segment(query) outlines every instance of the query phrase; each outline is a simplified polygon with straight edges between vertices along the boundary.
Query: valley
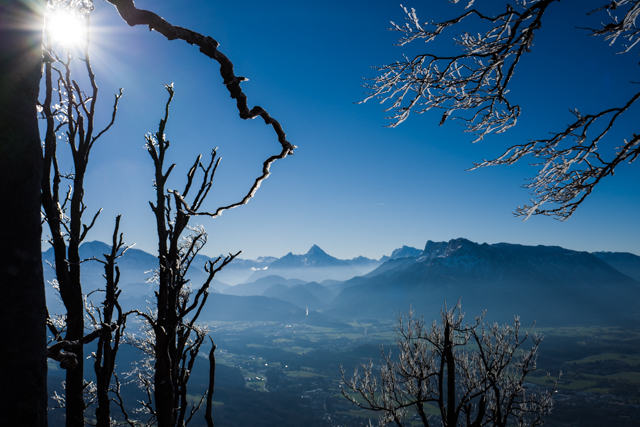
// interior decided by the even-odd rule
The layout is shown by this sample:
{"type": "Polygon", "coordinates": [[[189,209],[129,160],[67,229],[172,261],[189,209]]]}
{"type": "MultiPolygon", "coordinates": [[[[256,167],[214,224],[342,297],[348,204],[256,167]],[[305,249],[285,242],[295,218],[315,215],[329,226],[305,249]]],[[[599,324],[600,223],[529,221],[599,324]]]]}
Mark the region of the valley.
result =
{"type": "MultiPolygon", "coordinates": [[[[214,422],[227,426],[362,426],[378,415],[359,409],[341,395],[341,365],[348,377],[360,364],[379,361],[381,344],[395,355],[395,316],[412,309],[429,321],[437,317],[445,300],[450,307],[461,297],[463,311],[472,319],[486,309],[485,322],[513,323],[514,315],[521,315],[523,330],[536,323],[534,331],[545,336],[539,352],[537,371],[529,377],[529,389],[550,387],[547,373],[554,377],[563,372],[554,396],[556,404],[546,423],[551,426],[631,426],[640,416],[640,281],[640,257],[630,254],[576,252],[557,247],[477,244],[461,238],[447,242],[427,242],[424,250],[404,247],[382,260],[336,260],[314,245],[307,254],[255,260],[240,260],[229,265],[228,277],[245,277],[243,282],[231,285],[220,280],[211,284],[211,295],[199,318],[216,344],[216,374],[214,422]],[[341,275],[360,267],[360,275],[346,279],[341,275]]],[[[149,306],[153,285],[145,281],[145,273],[153,269],[156,258],[141,251],[130,250],[121,260],[122,288],[121,304],[125,310],[149,306]]],[[[131,408],[145,397],[128,376],[142,356],[131,345],[124,345],[118,355],[117,368],[122,384],[122,398],[131,408]]],[[[207,357],[210,347],[204,347],[191,374],[189,393],[191,403],[197,404],[207,387],[209,364],[207,357]]],[[[100,269],[87,262],[82,273],[87,289],[101,287],[100,269]]],[[[50,361],[50,394],[61,393],[62,370],[50,361]]],[[[86,257],[99,257],[106,245],[95,242],[84,248],[86,257]]],[[[62,410],[51,411],[50,426],[62,425],[62,410]]],[[[198,284],[205,272],[193,268],[188,278],[198,284]]],[[[48,290],[50,312],[56,313],[55,292],[48,290]]],[[[126,328],[131,333],[140,333],[134,320],[126,328]]],[[[85,364],[86,378],[92,378],[91,363],[85,364]]],[[[194,419],[190,425],[205,426],[204,419],[194,419]]],[[[435,407],[427,411],[436,417],[435,407]]]]}
{"type": "MultiPolygon", "coordinates": [[[[209,326],[216,345],[216,382],[214,420],[217,425],[254,426],[363,426],[370,419],[374,422],[377,415],[357,408],[342,396],[340,365],[349,376],[359,364],[379,361],[380,344],[387,351],[395,351],[394,322],[356,323],[340,329],[318,327],[301,324],[282,324],[274,322],[211,322],[209,326]]],[[[556,403],[546,425],[595,427],[604,425],[633,426],[640,415],[640,328],[603,327],[599,328],[565,328],[533,330],[545,336],[538,358],[538,371],[530,377],[530,388],[550,386],[546,373],[554,377],[563,372],[554,398],[556,403]]],[[[191,393],[194,403],[205,390],[208,376],[208,362],[204,351],[193,372],[191,393]]],[[[119,363],[119,370],[126,371],[125,367],[140,357],[134,349],[128,347],[119,363]]],[[[125,391],[129,402],[145,397],[130,384],[125,391]]],[[[58,386],[62,378],[56,378],[55,367],[50,377],[58,386]]],[[[194,419],[193,426],[205,426],[204,420],[194,419]]]]}

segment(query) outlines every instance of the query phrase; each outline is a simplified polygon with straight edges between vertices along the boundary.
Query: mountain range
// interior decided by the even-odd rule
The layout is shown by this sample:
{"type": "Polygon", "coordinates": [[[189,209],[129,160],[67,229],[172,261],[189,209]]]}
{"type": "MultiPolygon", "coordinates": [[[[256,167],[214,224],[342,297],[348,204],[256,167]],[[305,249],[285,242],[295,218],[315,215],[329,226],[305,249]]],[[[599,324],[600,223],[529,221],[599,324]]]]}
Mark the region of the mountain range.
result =
{"type": "MultiPolygon", "coordinates": [[[[287,322],[313,321],[317,325],[361,319],[387,319],[412,309],[433,319],[445,302],[451,307],[461,298],[463,310],[471,315],[478,315],[486,308],[488,318],[503,321],[512,321],[514,315],[520,315],[525,325],[537,320],[541,325],[576,324],[609,324],[637,320],[640,307],[640,257],[629,253],[596,252],[592,253],[574,251],[554,246],[530,246],[502,243],[492,245],[475,243],[465,239],[455,239],[448,242],[427,242],[423,250],[404,246],[377,261],[362,257],[346,260],[334,258],[315,245],[304,255],[288,254],[281,258],[265,257],[254,260],[235,260],[226,267],[227,275],[217,275],[211,289],[216,295],[209,299],[208,307],[203,314],[203,320],[269,320],[287,322]],[[246,277],[244,282],[232,287],[222,279],[246,277]]],[[[121,272],[122,305],[126,307],[144,307],[151,298],[153,284],[144,281],[157,264],[156,256],[131,248],[119,261],[121,272]]],[[[87,261],[83,266],[83,284],[85,291],[101,286],[101,264],[87,261]]],[[[102,242],[87,242],[80,247],[82,258],[99,257],[110,248],[102,242]]],[[[204,270],[192,267],[189,277],[195,285],[205,277],[204,270]]],[[[194,265],[203,265],[209,258],[199,255],[194,265]]],[[[51,289],[48,293],[50,310],[54,304],[54,293],[51,289]]],[[[52,250],[42,254],[45,261],[52,261],[52,250]]],[[[45,268],[46,279],[52,280],[52,269],[45,268]]]]}
{"type": "Polygon", "coordinates": [[[350,311],[358,318],[398,315],[398,307],[405,312],[410,306],[418,312],[436,312],[446,300],[450,306],[462,297],[463,309],[475,315],[486,309],[491,317],[505,321],[517,314],[530,323],[535,320],[550,324],[609,323],[626,318],[636,318],[640,305],[640,283],[631,277],[640,273],[640,257],[630,254],[609,254],[607,261],[597,255],[551,246],[527,246],[503,243],[491,245],[474,243],[464,239],[457,239],[447,242],[428,242],[420,256],[390,260],[365,276],[354,278],[341,284],[341,291],[326,310],[326,314],[337,316],[350,311]],[[625,259],[626,275],[611,264],[622,264],[625,259]]]}

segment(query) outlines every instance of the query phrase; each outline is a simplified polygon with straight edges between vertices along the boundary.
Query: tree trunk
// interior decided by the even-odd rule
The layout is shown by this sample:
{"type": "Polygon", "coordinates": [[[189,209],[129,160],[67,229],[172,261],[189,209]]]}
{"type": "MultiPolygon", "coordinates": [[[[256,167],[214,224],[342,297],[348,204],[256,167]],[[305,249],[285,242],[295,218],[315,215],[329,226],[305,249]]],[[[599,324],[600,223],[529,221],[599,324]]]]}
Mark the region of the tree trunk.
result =
{"type": "Polygon", "coordinates": [[[0,4],[0,221],[2,228],[2,241],[0,245],[0,322],[7,332],[0,348],[0,366],[3,372],[0,384],[0,426],[47,426],[47,400],[46,307],[41,256],[41,234],[40,203],[42,168],[42,153],[36,111],[42,60],[42,27],[45,1],[27,1],[11,0],[0,4]]]}
{"type": "MultiPolygon", "coordinates": [[[[84,345],[79,345],[72,351],[76,354],[78,363],[75,368],[66,370],[66,384],[65,388],[66,406],[66,427],[84,427],[84,412],[86,408],[83,394],[84,390],[84,345]]],[[[69,341],[81,340],[84,335],[84,306],[82,302],[82,294],[74,295],[76,301],[72,307],[67,306],[67,333],[64,338],[69,341]]]]}

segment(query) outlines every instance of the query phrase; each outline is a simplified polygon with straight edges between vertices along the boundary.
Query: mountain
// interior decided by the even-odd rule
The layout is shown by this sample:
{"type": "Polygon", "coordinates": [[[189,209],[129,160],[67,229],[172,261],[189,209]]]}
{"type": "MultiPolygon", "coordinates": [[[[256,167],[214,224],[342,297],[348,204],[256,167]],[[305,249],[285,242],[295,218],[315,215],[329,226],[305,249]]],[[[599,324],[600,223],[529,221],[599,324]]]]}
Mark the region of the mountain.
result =
{"type": "Polygon", "coordinates": [[[257,295],[255,296],[263,295],[267,289],[277,284],[288,288],[292,286],[307,282],[297,279],[286,279],[280,276],[275,275],[271,275],[256,280],[252,282],[244,283],[229,287],[222,292],[229,295],[246,296],[257,295]]]}
{"type": "Polygon", "coordinates": [[[313,326],[320,326],[349,328],[348,325],[338,322],[334,319],[316,311],[307,310],[289,302],[264,296],[250,296],[216,295],[215,298],[210,298],[201,316],[201,321],[271,321],[287,323],[307,324],[313,326]]]}
{"type": "Polygon", "coordinates": [[[277,275],[287,278],[297,278],[306,281],[320,281],[328,279],[341,280],[345,280],[362,274],[360,270],[356,269],[349,261],[338,259],[329,255],[316,245],[313,245],[306,254],[299,255],[295,255],[291,252],[281,258],[275,260],[265,269],[256,271],[249,277],[248,281],[254,281],[260,278],[270,275],[277,275]]]}
{"type": "MultiPolygon", "coordinates": [[[[122,292],[121,301],[129,300],[131,304],[135,301],[144,305],[130,308],[142,308],[146,306],[146,300],[151,300],[155,286],[150,280],[158,265],[157,257],[141,250],[130,248],[116,261],[120,271],[120,278],[119,287],[122,292]]],[[[104,253],[111,253],[111,247],[103,242],[92,241],[83,243],[79,249],[81,259],[87,260],[82,263],[82,285],[85,293],[104,288],[104,265],[92,258],[104,260],[104,253]]],[[[53,248],[50,248],[42,254],[44,266],[44,273],[45,283],[52,283],[56,277],[54,268],[46,264],[54,264],[53,248]]],[[[49,310],[53,313],[61,313],[64,309],[58,301],[59,297],[51,285],[47,285],[45,289],[49,310]]],[[[196,260],[186,277],[196,286],[204,282],[208,276],[202,268],[195,268],[196,260]]],[[[230,286],[214,278],[210,285],[210,289],[215,292],[220,292],[230,286]]]]}
{"type": "MultiPolygon", "coordinates": [[[[287,301],[288,297],[280,298],[273,298],[262,296],[265,290],[280,282],[286,289],[307,284],[301,279],[287,279],[277,276],[268,276],[255,281],[232,287],[215,279],[210,283],[210,290],[216,293],[208,299],[207,304],[200,317],[204,321],[212,320],[273,321],[291,323],[306,323],[319,326],[334,324],[335,320],[313,311],[317,306],[325,304],[327,298],[318,298],[307,290],[313,288],[318,295],[327,289],[316,283],[306,289],[313,300],[322,303],[312,303],[307,312],[304,297],[297,297],[298,304],[287,301]],[[323,288],[318,291],[315,287],[323,288]]],[[[122,291],[120,302],[124,310],[143,309],[152,305],[155,283],[147,281],[157,267],[157,257],[140,250],[128,249],[117,261],[121,273],[119,287],[122,291]]],[[[103,259],[103,253],[110,253],[110,246],[101,242],[86,242],[80,246],[80,257],[88,260],[82,263],[82,278],[83,290],[87,292],[104,287],[103,264],[91,259],[103,259]]],[[[204,263],[213,259],[199,255],[194,261],[187,277],[192,281],[194,287],[203,282],[207,276],[203,269],[204,263]]],[[[64,313],[64,308],[60,302],[57,293],[52,286],[47,286],[47,303],[51,314],[64,313]]],[[[270,264],[274,259],[262,258],[257,260],[238,260],[243,268],[252,268],[263,263],[270,264]]],[[[56,277],[54,269],[45,265],[45,279],[52,283],[56,277]]],[[[54,263],[53,249],[49,249],[42,254],[44,262],[54,263]]],[[[233,264],[234,260],[225,270],[233,264]]]]}
{"type": "Polygon", "coordinates": [[[354,317],[389,317],[412,308],[433,318],[447,300],[449,307],[462,297],[463,310],[475,316],[485,308],[494,319],[508,320],[519,314],[528,322],[538,320],[547,325],[570,322],[609,323],[634,317],[640,307],[640,283],[619,271],[596,256],[586,252],[579,252],[551,246],[527,246],[503,243],[491,245],[474,243],[464,239],[457,239],[447,242],[428,242],[420,255],[412,258],[401,258],[388,261],[366,276],[354,278],[342,284],[342,291],[324,312],[330,315],[346,319],[354,317]]]}
{"type": "Polygon", "coordinates": [[[360,274],[365,274],[369,272],[379,266],[383,261],[379,260],[372,259],[361,256],[348,260],[346,260],[351,266],[358,270],[360,274]]]}
{"type": "MultiPolygon", "coordinates": [[[[227,265],[224,269],[217,273],[216,277],[219,281],[233,285],[246,282],[255,271],[266,270],[271,263],[278,258],[272,257],[260,257],[254,260],[236,258],[227,265]]],[[[193,267],[204,271],[203,267],[207,261],[215,261],[218,257],[209,258],[203,255],[198,255],[194,261],[193,267]]],[[[221,260],[224,259],[224,255],[221,255],[221,260]]]]}
{"type": "Polygon", "coordinates": [[[397,249],[393,251],[390,258],[392,259],[405,258],[411,258],[416,257],[421,255],[423,251],[419,249],[411,247],[406,246],[402,246],[402,248],[397,249]]]}
{"type": "MultiPolygon", "coordinates": [[[[381,265],[364,275],[358,275],[354,262],[371,265],[379,261],[365,259],[341,260],[331,256],[315,245],[304,255],[289,254],[279,259],[238,260],[237,271],[262,276],[233,287],[214,279],[210,290],[217,293],[210,298],[203,318],[289,321],[314,318],[319,322],[332,322],[334,318],[346,321],[353,319],[388,319],[412,308],[430,318],[435,317],[446,301],[450,307],[462,297],[463,310],[473,316],[487,308],[489,319],[508,321],[518,314],[526,325],[537,319],[540,326],[578,324],[607,324],[640,320],[640,257],[626,253],[597,252],[591,253],[574,251],[555,246],[530,246],[502,243],[492,245],[475,243],[465,239],[455,239],[448,242],[427,242],[423,250],[407,247],[398,248],[381,265]]],[[[122,306],[126,309],[146,307],[153,298],[154,284],[147,281],[157,267],[157,257],[132,247],[118,261],[121,272],[122,306]]],[[[83,289],[87,292],[104,286],[103,265],[95,261],[85,261],[82,270],[83,289]]],[[[85,242],[80,249],[82,258],[102,258],[111,248],[102,242],[85,242]]],[[[202,267],[209,257],[197,257],[188,276],[195,287],[207,277],[202,267]]],[[[60,313],[64,310],[56,301],[56,291],[47,285],[47,302],[51,313],[60,313]]],[[[54,269],[45,266],[45,279],[51,283],[55,277],[54,269]]],[[[43,261],[54,263],[52,249],[43,253],[43,261]]]]}
{"type": "Polygon", "coordinates": [[[640,256],[629,253],[603,252],[594,252],[593,255],[604,261],[619,271],[640,282],[640,256]]]}
{"type": "Polygon", "coordinates": [[[271,263],[270,268],[273,269],[293,268],[312,267],[345,267],[351,265],[346,261],[338,259],[329,255],[316,245],[313,245],[305,255],[294,255],[290,252],[283,257],[271,263]]]}
{"type": "MultiPolygon", "coordinates": [[[[233,285],[251,282],[264,277],[276,275],[289,279],[298,278],[307,281],[338,280],[343,281],[369,272],[379,266],[383,261],[360,256],[349,260],[341,260],[329,255],[316,245],[313,245],[307,253],[302,255],[295,255],[291,252],[281,258],[269,257],[260,257],[254,260],[236,258],[215,276],[220,280],[233,285]]],[[[208,261],[216,260],[202,255],[198,255],[194,264],[195,268],[203,271],[202,266],[208,261]]]]}
{"type": "MultiPolygon", "coordinates": [[[[295,255],[291,252],[281,258],[267,257],[261,257],[255,260],[235,259],[222,270],[216,277],[223,282],[234,285],[252,282],[265,277],[277,275],[287,279],[297,278],[306,281],[316,281],[321,282],[327,280],[344,281],[357,276],[366,275],[379,266],[386,260],[420,255],[422,251],[418,249],[407,246],[394,250],[390,257],[385,256],[378,260],[360,256],[345,260],[338,259],[328,254],[316,245],[313,245],[306,254],[295,255]]],[[[214,259],[199,255],[194,264],[196,268],[214,259]]]]}
{"type": "Polygon", "coordinates": [[[402,248],[397,249],[392,252],[391,256],[383,256],[379,262],[382,263],[391,260],[402,258],[413,258],[419,256],[423,251],[419,249],[413,247],[405,246],[400,247],[402,248]]]}
{"type": "Polygon", "coordinates": [[[322,310],[336,295],[325,287],[315,282],[310,282],[289,287],[281,284],[276,284],[268,288],[262,295],[276,298],[290,302],[300,307],[306,308],[310,310],[322,310]]]}
{"type": "MultiPolygon", "coordinates": [[[[209,297],[204,308],[200,314],[199,321],[205,322],[214,321],[271,321],[283,323],[306,323],[313,317],[313,324],[320,322],[335,322],[335,320],[320,313],[305,310],[305,308],[284,300],[262,296],[243,296],[216,294],[209,297]]],[[[121,302],[123,310],[139,309],[148,306],[147,302],[151,297],[141,297],[124,298],[121,302]]]]}

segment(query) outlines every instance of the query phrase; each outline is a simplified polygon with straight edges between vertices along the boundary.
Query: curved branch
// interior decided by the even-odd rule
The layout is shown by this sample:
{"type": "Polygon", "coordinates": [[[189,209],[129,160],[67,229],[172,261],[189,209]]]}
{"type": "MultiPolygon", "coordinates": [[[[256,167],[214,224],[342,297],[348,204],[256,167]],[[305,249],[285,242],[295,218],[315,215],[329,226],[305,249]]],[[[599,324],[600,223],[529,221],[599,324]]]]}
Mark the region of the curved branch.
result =
{"type": "Polygon", "coordinates": [[[218,50],[219,43],[212,38],[182,27],[174,26],[153,12],[136,8],[133,0],[106,0],[115,6],[123,20],[130,26],[145,25],[166,37],[169,40],[181,39],[192,45],[198,46],[203,54],[217,61],[220,65],[220,72],[224,83],[230,94],[231,98],[235,99],[241,119],[253,119],[259,116],[264,120],[265,124],[272,126],[285,153],[292,154],[296,146],[287,141],[286,135],[278,121],[270,116],[266,110],[259,106],[255,106],[250,109],[247,102],[247,97],[243,92],[240,86],[241,81],[248,80],[244,77],[235,75],[232,62],[223,53],[218,50]]]}
{"type": "Polygon", "coordinates": [[[275,155],[267,159],[263,164],[262,174],[258,177],[255,180],[248,192],[241,201],[232,204],[227,206],[220,207],[214,212],[194,211],[179,192],[174,190],[166,190],[172,194],[178,199],[179,199],[184,208],[191,215],[202,215],[209,216],[213,218],[220,216],[224,211],[235,208],[248,203],[251,198],[253,198],[262,183],[270,174],[270,167],[276,160],[285,158],[291,151],[284,147],[279,155],[275,155]]]}

